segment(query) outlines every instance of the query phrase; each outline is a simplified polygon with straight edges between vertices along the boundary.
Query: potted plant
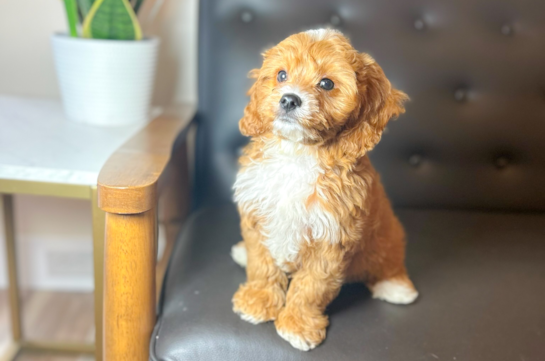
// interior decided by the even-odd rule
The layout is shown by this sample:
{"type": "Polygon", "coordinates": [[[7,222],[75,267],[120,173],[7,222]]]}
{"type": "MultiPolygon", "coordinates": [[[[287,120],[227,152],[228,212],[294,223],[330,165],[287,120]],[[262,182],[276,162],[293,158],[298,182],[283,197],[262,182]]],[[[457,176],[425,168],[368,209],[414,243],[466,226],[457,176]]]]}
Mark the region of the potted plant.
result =
{"type": "Polygon", "coordinates": [[[159,42],[157,38],[143,38],[141,28],[136,15],[144,0],[64,0],[70,34],[53,34],[52,39],[53,50],[59,85],[66,115],[72,121],[97,125],[114,126],[146,122],[148,120],[155,73],[155,67],[159,42]]]}

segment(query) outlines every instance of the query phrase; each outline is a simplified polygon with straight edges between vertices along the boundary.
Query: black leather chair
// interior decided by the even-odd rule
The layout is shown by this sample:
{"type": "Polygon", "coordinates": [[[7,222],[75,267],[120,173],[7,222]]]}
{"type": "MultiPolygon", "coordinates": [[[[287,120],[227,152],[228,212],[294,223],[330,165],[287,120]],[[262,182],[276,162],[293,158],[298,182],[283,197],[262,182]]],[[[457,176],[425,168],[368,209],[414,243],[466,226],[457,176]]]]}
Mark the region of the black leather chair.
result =
{"type": "Polygon", "coordinates": [[[199,96],[194,189],[194,211],[178,238],[165,281],[158,319],[152,338],[150,353],[151,360],[175,361],[314,360],[367,360],[371,361],[444,360],[502,361],[545,360],[545,213],[545,69],[545,2],[541,0],[461,0],[453,1],[421,0],[298,0],[201,0],[200,5],[199,48],[199,96]],[[371,157],[408,233],[407,267],[421,295],[413,306],[397,306],[371,299],[368,291],[362,284],[347,285],[327,310],[331,323],[326,341],[316,349],[306,353],[296,350],[276,335],[273,323],[254,326],[245,322],[232,312],[231,298],[246,273],[229,258],[230,247],[240,240],[239,219],[231,198],[239,150],[247,141],[239,132],[237,124],[247,100],[245,93],[251,83],[245,74],[261,64],[260,52],[293,33],[323,26],[337,27],[350,37],[355,47],[374,56],[394,85],[412,97],[405,115],[391,125],[371,157]]]}

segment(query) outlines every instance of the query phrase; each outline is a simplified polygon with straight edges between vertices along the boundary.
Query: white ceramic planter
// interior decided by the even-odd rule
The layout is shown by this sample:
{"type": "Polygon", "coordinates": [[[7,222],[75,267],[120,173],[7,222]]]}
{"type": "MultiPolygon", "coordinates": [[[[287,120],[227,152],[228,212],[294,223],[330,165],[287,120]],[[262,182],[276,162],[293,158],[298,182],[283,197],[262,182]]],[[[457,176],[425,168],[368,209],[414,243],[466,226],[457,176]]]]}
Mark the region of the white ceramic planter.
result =
{"type": "Polygon", "coordinates": [[[71,120],[77,122],[105,126],[118,126],[145,122],[149,120],[150,105],[154,81],[159,40],[154,38],[137,41],[100,40],[94,39],[74,38],[60,34],[54,34],[52,38],[53,50],[59,85],[66,115],[71,120]]]}

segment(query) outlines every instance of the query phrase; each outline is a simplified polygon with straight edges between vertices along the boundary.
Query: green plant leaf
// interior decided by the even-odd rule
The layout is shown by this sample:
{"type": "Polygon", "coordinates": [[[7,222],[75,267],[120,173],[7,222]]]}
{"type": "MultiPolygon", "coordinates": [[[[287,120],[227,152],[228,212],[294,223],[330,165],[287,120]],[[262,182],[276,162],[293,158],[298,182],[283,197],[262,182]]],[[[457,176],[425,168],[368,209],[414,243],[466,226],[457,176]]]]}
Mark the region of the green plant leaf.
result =
{"type": "Polygon", "coordinates": [[[77,0],[79,9],[84,19],[88,14],[94,2],[94,0],[77,0]]]}
{"type": "Polygon", "coordinates": [[[83,36],[87,38],[121,40],[140,40],[142,37],[141,29],[135,14],[130,4],[127,0],[95,0],[83,24],[83,36]]]}
{"type": "Polygon", "coordinates": [[[65,7],[68,23],[70,35],[72,37],[78,37],[77,28],[78,16],[77,9],[76,0],[64,0],[65,7]]]}

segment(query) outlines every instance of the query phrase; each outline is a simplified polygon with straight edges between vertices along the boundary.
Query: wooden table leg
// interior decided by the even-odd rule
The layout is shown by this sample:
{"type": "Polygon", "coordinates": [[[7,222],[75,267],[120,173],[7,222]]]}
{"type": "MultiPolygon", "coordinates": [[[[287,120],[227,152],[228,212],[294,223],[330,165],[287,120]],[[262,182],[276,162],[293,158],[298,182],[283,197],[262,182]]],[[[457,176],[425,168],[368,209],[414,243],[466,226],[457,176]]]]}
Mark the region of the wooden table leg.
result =
{"type": "Polygon", "coordinates": [[[155,279],[157,224],[156,209],[152,209],[143,213],[135,214],[125,214],[106,213],[104,306],[104,337],[105,347],[104,360],[109,361],[147,361],[149,357],[149,344],[156,317],[155,302],[155,279]]]}
{"type": "Polygon", "coordinates": [[[103,298],[104,276],[103,267],[104,269],[104,248],[105,226],[105,212],[98,207],[98,200],[97,187],[91,187],[91,199],[93,226],[93,253],[94,275],[94,303],[95,325],[95,361],[103,361],[103,298]]]}

